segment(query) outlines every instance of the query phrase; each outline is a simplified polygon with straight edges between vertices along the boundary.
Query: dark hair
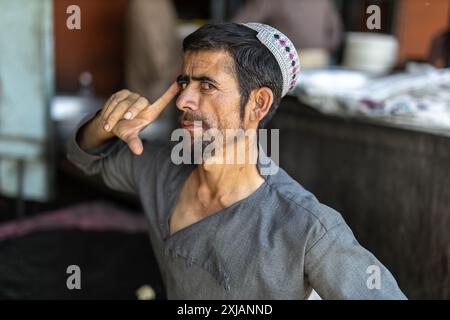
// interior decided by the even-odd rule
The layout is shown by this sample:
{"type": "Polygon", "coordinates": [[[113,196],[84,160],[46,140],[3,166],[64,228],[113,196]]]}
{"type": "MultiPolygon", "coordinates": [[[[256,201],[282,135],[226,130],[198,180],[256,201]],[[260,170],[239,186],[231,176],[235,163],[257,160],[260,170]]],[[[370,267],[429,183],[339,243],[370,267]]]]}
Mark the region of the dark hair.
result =
{"type": "Polygon", "coordinates": [[[251,91],[265,86],[271,89],[273,93],[273,102],[268,112],[260,122],[259,127],[264,127],[272,117],[278,107],[281,100],[283,81],[281,70],[273,54],[256,38],[257,32],[243,25],[235,23],[221,23],[219,24],[206,24],[185,38],[183,42],[183,51],[214,50],[225,50],[233,56],[234,64],[233,68],[240,90],[241,97],[240,106],[240,116],[242,120],[245,113],[245,105],[247,104],[251,91]]]}

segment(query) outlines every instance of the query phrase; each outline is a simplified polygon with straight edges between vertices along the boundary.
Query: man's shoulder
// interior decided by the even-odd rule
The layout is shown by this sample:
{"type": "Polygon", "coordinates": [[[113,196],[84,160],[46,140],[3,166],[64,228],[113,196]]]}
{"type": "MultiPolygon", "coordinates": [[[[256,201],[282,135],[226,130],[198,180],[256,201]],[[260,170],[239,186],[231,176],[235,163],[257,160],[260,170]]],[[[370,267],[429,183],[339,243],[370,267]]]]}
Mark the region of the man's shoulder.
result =
{"type": "Polygon", "coordinates": [[[169,166],[174,163],[171,161],[171,157],[173,145],[167,142],[156,141],[148,140],[143,140],[143,152],[141,156],[137,157],[142,166],[144,167],[152,161],[156,161],[159,167],[167,167],[167,169],[170,169],[169,166]]]}
{"type": "Polygon", "coordinates": [[[146,157],[151,156],[156,153],[163,156],[170,157],[171,147],[170,143],[159,141],[146,140],[142,140],[144,148],[144,150],[143,155],[148,156],[146,157]]]}
{"type": "Polygon", "coordinates": [[[305,223],[305,220],[312,225],[317,225],[326,231],[344,222],[341,214],[332,208],[320,202],[315,195],[306,189],[286,172],[280,168],[277,174],[270,177],[267,181],[272,194],[276,197],[283,209],[283,215],[287,216],[295,224],[296,222],[305,223]]]}
{"type": "Polygon", "coordinates": [[[137,158],[139,170],[139,174],[142,179],[151,176],[153,176],[159,180],[164,181],[170,181],[174,179],[186,170],[190,169],[190,165],[184,164],[177,164],[172,158],[173,154],[173,144],[169,143],[159,142],[144,140],[143,142],[144,150],[142,155],[137,158]]]}

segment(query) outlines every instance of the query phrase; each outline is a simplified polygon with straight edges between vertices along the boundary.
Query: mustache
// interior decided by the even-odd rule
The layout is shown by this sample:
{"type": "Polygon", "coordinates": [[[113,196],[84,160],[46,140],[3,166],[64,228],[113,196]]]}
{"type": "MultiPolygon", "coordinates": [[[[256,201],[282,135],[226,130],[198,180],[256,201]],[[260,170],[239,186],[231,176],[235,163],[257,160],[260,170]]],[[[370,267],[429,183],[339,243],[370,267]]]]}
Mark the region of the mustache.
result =
{"type": "Polygon", "coordinates": [[[185,121],[191,121],[189,122],[197,121],[201,121],[203,125],[209,127],[209,123],[207,119],[201,115],[197,113],[193,112],[186,112],[182,114],[179,119],[180,122],[185,121]]]}

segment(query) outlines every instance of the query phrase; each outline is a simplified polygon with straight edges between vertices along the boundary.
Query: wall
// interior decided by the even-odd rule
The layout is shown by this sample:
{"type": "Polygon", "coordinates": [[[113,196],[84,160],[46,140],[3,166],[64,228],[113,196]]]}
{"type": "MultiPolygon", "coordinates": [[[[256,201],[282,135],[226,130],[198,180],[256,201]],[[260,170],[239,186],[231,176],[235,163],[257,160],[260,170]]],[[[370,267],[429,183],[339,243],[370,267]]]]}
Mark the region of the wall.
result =
{"type": "Polygon", "coordinates": [[[90,71],[93,75],[96,91],[99,95],[108,96],[114,92],[123,88],[124,84],[125,24],[125,17],[128,0],[54,0],[55,48],[55,60],[57,92],[67,92],[76,93],[79,88],[78,76],[82,71],[90,71]],[[70,5],[78,5],[81,10],[81,30],[67,30],[66,21],[69,15],[65,12],[70,5]]]}
{"type": "Polygon", "coordinates": [[[398,37],[400,45],[399,59],[400,63],[409,58],[416,59],[426,59],[430,46],[432,38],[439,32],[441,32],[450,27],[450,0],[430,0],[426,1],[418,0],[399,0],[397,10],[397,20],[396,33],[398,37]]]}

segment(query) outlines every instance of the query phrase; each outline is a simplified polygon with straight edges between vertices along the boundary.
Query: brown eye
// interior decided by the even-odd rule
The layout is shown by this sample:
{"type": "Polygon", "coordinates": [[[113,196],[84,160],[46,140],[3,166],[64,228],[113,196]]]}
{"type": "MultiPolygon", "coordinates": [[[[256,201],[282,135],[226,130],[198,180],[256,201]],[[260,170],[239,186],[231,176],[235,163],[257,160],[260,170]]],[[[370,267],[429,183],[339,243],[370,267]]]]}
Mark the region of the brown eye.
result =
{"type": "Polygon", "coordinates": [[[179,85],[182,90],[183,90],[187,87],[188,83],[186,82],[179,82],[179,85]]]}
{"type": "Polygon", "coordinates": [[[201,84],[201,88],[204,90],[210,90],[214,88],[210,83],[206,82],[202,82],[201,84]]]}

